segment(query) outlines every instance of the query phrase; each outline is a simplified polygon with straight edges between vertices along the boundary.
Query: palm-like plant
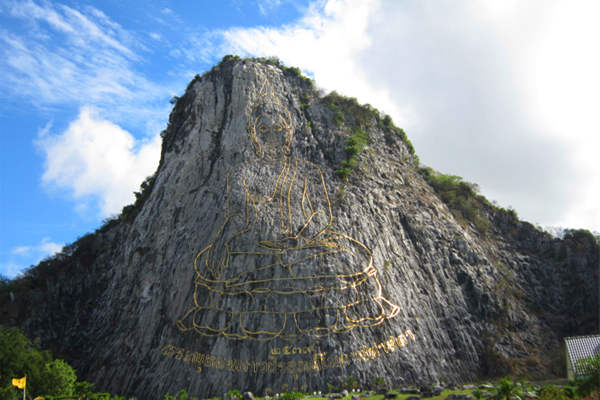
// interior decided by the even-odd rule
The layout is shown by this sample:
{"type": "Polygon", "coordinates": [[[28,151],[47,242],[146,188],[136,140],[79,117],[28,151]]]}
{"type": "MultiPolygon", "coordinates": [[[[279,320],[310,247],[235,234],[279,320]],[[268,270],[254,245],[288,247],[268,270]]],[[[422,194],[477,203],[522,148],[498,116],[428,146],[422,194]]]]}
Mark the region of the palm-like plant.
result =
{"type": "Polygon", "coordinates": [[[577,394],[580,396],[586,396],[596,392],[600,391],[600,354],[595,356],[582,359],[579,361],[579,365],[582,369],[588,373],[588,376],[582,379],[577,382],[577,394]]]}
{"type": "Polygon", "coordinates": [[[499,381],[495,387],[496,393],[494,398],[500,400],[510,400],[515,396],[520,398],[522,394],[522,386],[516,382],[514,382],[507,376],[499,381]]]}

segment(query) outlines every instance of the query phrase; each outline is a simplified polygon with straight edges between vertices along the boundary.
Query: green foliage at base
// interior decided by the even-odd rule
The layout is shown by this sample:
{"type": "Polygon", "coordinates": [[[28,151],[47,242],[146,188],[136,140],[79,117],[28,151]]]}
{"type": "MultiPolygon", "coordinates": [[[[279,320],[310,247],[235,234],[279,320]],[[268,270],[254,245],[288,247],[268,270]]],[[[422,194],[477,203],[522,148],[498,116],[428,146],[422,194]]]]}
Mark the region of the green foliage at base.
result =
{"type": "Polygon", "coordinates": [[[279,397],[279,399],[286,400],[299,400],[306,396],[303,393],[299,392],[286,392],[279,397]]]}
{"type": "Polygon", "coordinates": [[[587,396],[593,393],[596,393],[600,391],[600,354],[594,356],[585,358],[579,361],[579,367],[588,373],[587,377],[580,379],[576,381],[577,390],[576,391],[579,396],[587,396]]]}
{"type": "Polygon", "coordinates": [[[510,400],[514,397],[521,398],[523,393],[523,387],[519,383],[511,381],[510,377],[505,377],[499,381],[495,388],[496,392],[494,399],[505,400],[510,400]]]}
{"type": "Polygon", "coordinates": [[[167,400],[197,400],[197,398],[196,397],[192,397],[190,398],[186,390],[182,388],[176,396],[171,396],[169,393],[165,394],[164,399],[167,400]]]}
{"type": "Polygon", "coordinates": [[[46,395],[60,396],[71,395],[75,393],[76,374],[74,370],[66,361],[58,359],[53,360],[50,351],[40,349],[38,341],[33,343],[17,328],[5,328],[0,326],[0,400],[18,400],[23,392],[12,385],[12,378],[21,378],[27,374],[27,393],[33,396],[46,395]]]}
{"type": "Polygon", "coordinates": [[[242,394],[239,390],[235,389],[234,389],[227,391],[227,399],[230,400],[234,398],[242,399],[243,398],[242,394]]]}

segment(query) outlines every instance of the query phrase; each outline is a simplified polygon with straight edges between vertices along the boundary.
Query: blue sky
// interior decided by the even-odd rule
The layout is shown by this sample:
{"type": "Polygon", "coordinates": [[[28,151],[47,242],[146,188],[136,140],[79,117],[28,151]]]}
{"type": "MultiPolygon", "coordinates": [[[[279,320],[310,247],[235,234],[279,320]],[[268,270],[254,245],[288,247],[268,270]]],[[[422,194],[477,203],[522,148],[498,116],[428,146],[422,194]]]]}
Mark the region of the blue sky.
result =
{"type": "Polygon", "coordinates": [[[160,148],[159,132],[164,129],[171,107],[169,98],[182,94],[191,78],[208,70],[226,54],[249,56],[278,56],[285,64],[297,66],[312,77],[324,91],[336,90],[370,104],[391,115],[406,131],[424,164],[479,184],[484,195],[505,207],[513,206],[522,218],[542,226],[559,226],[600,231],[600,169],[596,154],[600,144],[597,114],[600,103],[600,58],[597,48],[599,7],[597,1],[545,1],[343,0],[305,0],[146,1],[142,2],[101,1],[0,0],[0,274],[11,277],[98,226],[133,200],[133,191],[156,169],[160,148]]]}

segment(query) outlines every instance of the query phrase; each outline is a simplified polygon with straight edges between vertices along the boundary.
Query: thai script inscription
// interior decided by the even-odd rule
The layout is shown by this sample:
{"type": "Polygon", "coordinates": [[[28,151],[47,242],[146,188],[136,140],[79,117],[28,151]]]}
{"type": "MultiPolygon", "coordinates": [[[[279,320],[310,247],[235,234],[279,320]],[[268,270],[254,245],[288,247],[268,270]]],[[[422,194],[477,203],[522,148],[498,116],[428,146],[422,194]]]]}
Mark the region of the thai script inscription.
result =
{"type": "Polygon", "coordinates": [[[384,354],[392,353],[408,345],[410,341],[416,341],[416,336],[408,329],[396,336],[391,336],[385,341],[365,346],[353,352],[337,354],[329,354],[322,352],[315,346],[300,347],[296,346],[288,346],[271,348],[268,359],[263,361],[253,360],[230,359],[209,354],[191,351],[187,349],[171,345],[165,345],[162,350],[162,355],[194,365],[199,373],[205,368],[255,374],[271,373],[299,375],[297,374],[315,373],[322,370],[341,367],[354,363],[373,360],[380,357],[384,354]],[[283,355],[311,355],[303,359],[291,360],[280,359],[275,356],[283,355]]]}
{"type": "Polygon", "coordinates": [[[271,347],[269,354],[272,356],[279,356],[296,355],[307,354],[320,353],[319,348],[314,345],[306,346],[301,347],[295,346],[271,347]]]}

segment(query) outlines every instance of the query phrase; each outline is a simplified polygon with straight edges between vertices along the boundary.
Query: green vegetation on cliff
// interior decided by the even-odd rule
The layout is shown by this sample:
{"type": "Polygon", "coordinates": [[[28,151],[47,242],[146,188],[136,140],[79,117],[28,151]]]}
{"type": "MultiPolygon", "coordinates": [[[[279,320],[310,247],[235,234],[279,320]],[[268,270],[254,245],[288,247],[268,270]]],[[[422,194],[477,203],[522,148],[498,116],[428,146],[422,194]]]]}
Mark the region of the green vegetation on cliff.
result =
{"type": "Polygon", "coordinates": [[[422,176],[451,211],[459,220],[463,219],[472,222],[480,233],[485,234],[489,226],[489,221],[486,215],[485,209],[492,206],[486,198],[478,194],[478,185],[464,181],[461,177],[454,175],[449,175],[438,173],[429,167],[424,167],[419,170],[422,176]]]}

